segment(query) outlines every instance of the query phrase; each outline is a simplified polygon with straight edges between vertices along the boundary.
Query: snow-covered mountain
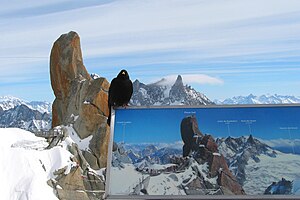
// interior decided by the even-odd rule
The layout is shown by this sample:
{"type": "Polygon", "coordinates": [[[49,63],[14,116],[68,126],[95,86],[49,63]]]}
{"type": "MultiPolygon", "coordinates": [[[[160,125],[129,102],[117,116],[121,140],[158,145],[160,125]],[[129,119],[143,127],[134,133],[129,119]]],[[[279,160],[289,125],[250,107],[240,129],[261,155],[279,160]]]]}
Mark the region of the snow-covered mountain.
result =
{"type": "Polygon", "coordinates": [[[37,101],[27,102],[18,98],[10,96],[4,96],[0,98],[0,127],[12,127],[21,128],[33,132],[44,131],[48,131],[51,127],[51,103],[45,102],[41,102],[37,101]]]}
{"type": "Polygon", "coordinates": [[[161,147],[159,146],[164,146],[159,144],[156,146],[152,144],[153,145],[131,145],[127,144],[124,149],[128,149],[127,152],[128,157],[130,158],[133,164],[135,164],[141,162],[146,161],[152,164],[166,164],[171,162],[171,160],[174,156],[178,156],[182,154],[182,152],[181,145],[179,148],[175,148],[171,145],[169,146],[161,147]]]}
{"type": "Polygon", "coordinates": [[[130,103],[132,105],[140,106],[159,105],[204,105],[213,104],[213,102],[207,98],[203,93],[198,92],[190,86],[183,84],[182,76],[178,75],[177,79],[173,85],[170,84],[164,79],[152,84],[147,84],[147,85],[136,80],[133,83],[133,94],[130,103]]]}
{"type": "MultiPolygon", "coordinates": [[[[228,164],[229,168],[236,177],[245,190],[246,194],[264,194],[268,187],[274,182],[278,182],[284,178],[293,181],[298,181],[298,168],[300,164],[300,156],[295,154],[286,154],[274,149],[250,135],[248,138],[244,136],[237,138],[232,137],[217,139],[218,148],[221,154],[223,154],[228,164]]],[[[294,188],[295,191],[299,189],[294,188]]]]}
{"type": "Polygon", "coordinates": [[[300,103],[300,97],[293,96],[287,95],[277,95],[279,94],[271,95],[270,94],[266,95],[256,96],[252,94],[251,94],[247,96],[237,96],[223,100],[215,100],[213,101],[217,104],[283,104],[296,103],[300,103]]]}
{"type": "Polygon", "coordinates": [[[52,109],[52,104],[48,102],[44,101],[31,101],[29,102],[16,97],[11,96],[7,95],[9,96],[0,96],[0,106],[2,109],[3,110],[8,110],[20,105],[25,105],[30,109],[39,111],[41,113],[46,113],[50,114],[52,109]]]}
{"type": "Polygon", "coordinates": [[[237,138],[227,137],[225,140],[224,138],[220,139],[218,137],[217,142],[220,153],[224,155],[230,169],[238,179],[239,183],[243,185],[246,179],[245,168],[249,159],[251,158],[256,161],[259,162],[258,156],[262,154],[272,157],[276,157],[276,152],[267,145],[254,138],[251,134],[248,138],[244,136],[237,138]]]}

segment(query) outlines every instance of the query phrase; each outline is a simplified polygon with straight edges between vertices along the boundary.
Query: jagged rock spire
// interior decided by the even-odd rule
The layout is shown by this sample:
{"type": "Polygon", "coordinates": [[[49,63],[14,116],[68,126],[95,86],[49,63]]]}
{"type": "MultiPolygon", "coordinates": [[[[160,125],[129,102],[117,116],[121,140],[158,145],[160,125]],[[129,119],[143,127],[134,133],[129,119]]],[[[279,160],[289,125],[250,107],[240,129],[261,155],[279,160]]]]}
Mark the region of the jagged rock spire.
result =
{"type": "Polygon", "coordinates": [[[50,75],[52,88],[56,97],[53,103],[52,110],[52,114],[53,118],[52,123],[52,127],[55,127],[59,125],[67,125],[72,124],[79,137],[82,139],[93,136],[89,143],[89,151],[84,151],[83,153],[86,159],[91,160],[96,164],[91,167],[95,169],[106,166],[108,140],[109,136],[109,127],[106,126],[107,118],[109,112],[108,105],[108,96],[109,82],[103,77],[93,79],[84,66],[83,61],[80,44],[80,36],[75,32],[72,31],[62,35],[55,41],[51,50],[50,61],[50,75]]]}

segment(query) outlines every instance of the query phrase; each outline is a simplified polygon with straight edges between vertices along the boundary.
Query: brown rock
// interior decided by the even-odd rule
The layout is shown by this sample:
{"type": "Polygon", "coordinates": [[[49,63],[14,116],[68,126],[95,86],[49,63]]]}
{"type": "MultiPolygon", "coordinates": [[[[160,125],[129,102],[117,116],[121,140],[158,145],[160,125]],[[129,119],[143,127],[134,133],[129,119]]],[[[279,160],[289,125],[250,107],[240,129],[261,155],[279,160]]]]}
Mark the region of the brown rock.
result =
{"type": "MultiPolygon", "coordinates": [[[[213,152],[215,153],[211,153],[211,155],[209,158],[209,172],[211,177],[213,177],[218,176],[218,177],[217,181],[219,186],[222,186],[223,190],[224,193],[228,194],[232,193],[238,195],[245,194],[244,190],[233,175],[229,169],[225,159],[223,155],[222,155],[217,152],[213,152]],[[226,191],[230,191],[231,192],[226,192],[226,191]]],[[[209,144],[209,140],[207,140],[207,144],[209,144]]]]}
{"type": "MultiPolygon", "coordinates": [[[[82,55],[80,45],[80,39],[78,35],[74,32],[70,32],[70,33],[62,35],[54,44],[51,51],[50,58],[50,71],[51,85],[55,95],[57,99],[61,100],[62,102],[59,112],[60,112],[62,116],[58,117],[58,120],[62,118],[67,112],[68,100],[70,96],[71,91],[70,90],[72,81],[77,80],[81,81],[86,79],[89,80],[91,79],[83,64],[82,59],[82,55]]],[[[57,123],[53,127],[62,123],[62,121],[54,121],[57,123]]]]}
{"type": "MultiPolygon", "coordinates": [[[[237,181],[235,177],[229,172],[229,174],[225,171],[221,171],[221,172],[218,177],[217,181],[219,185],[227,189],[233,193],[233,194],[238,195],[244,195],[245,193],[245,192],[241,186],[237,181]]],[[[225,189],[224,191],[226,191],[225,189]]],[[[227,193],[228,195],[228,192],[227,193]]]]}
{"type": "Polygon", "coordinates": [[[186,188],[185,191],[188,195],[205,195],[206,190],[207,188],[203,180],[199,177],[197,177],[184,187],[186,188]]]}
{"type": "Polygon", "coordinates": [[[94,155],[96,155],[96,156],[98,160],[98,164],[100,168],[105,167],[107,164],[107,156],[108,156],[107,152],[108,146],[108,142],[106,143],[100,144],[99,141],[108,141],[110,136],[110,130],[108,125],[106,124],[105,123],[105,127],[101,127],[97,133],[95,134],[90,142],[90,145],[89,145],[94,155]]]}
{"type": "Polygon", "coordinates": [[[206,135],[202,138],[200,143],[204,145],[205,145],[206,148],[210,151],[214,153],[214,152],[218,152],[218,147],[214,139],[211,135],[206,135]]]}
{"type": "Polygon", "coordinates": [[[90,200],[90,199],[85,191],[69,190],[65,190],[58,188],[57,191],[57,195],[60,200],[90,200]]]}
{"type": "Polygon", "coordinates": [[[58,178],[58,185],[60,185],[63,189],[70,190],[85,190],[83,180],[80,169],[79,167],[75,167],[71,169],[70,173],[69,173],[66,175],[64,175],[64,171],[65,171],[63,168],[63,173],[61,173],[61,178],[58,178]]]}
{"type": "Polygon", "coordinates": [[[198,126],[197,118],[194,116],[192,118],[191,116],[192,129],[195,135],[202,136],[203,136],[203,135],[198,126]]]}
{"type": "Polygon", "coordinates": [[[56,188],[58,198],[67,200],[72,199],[78,199],[89,200],[88,194],[84,192],[85,188],[82,175],[81,172],[80,167],[76,167],[72,168],[69,174],[65,175],[65,169],[61,169],[54,174],[58,175],[57,180],[57,182],[53,185],[52,183],[52,187],[56,188]]]}
{"type": "Polygon", "coordinates": [[[221,170],[227,172],[229,173],[227,174],[231,174],[229,170],[228,166],[224,157],[225,156],[216,153],[212,156],[212,160],[210,161],[211,163],[209,164],[210,168],[210,171],[211,177],[216,177],[214,176],[218,175],[220,169],[221,170]]]}
{"type": "Polygon", "coordinates": [[[98,166],[93,164],[94,167],[105,167],[108,149],[109,129],[106,124],[107,118],[109,114],[108,103],[108,98],[109,82],[104,78],[92,79],[85,67],[83,63],[82,54],[80,44],[80,39],[77,33],[73,32],[69,32],[60,36],[53,45],[50,57],[50,67],[51,85],[56,98],[53,103],[52,110],[52,114],[53,118],[52,123],[52,127],[60,125],[68,125],[72,124],[79,137],[82,139],[93,136],[89,146],[91,154],[97,158],[98,166]]]}

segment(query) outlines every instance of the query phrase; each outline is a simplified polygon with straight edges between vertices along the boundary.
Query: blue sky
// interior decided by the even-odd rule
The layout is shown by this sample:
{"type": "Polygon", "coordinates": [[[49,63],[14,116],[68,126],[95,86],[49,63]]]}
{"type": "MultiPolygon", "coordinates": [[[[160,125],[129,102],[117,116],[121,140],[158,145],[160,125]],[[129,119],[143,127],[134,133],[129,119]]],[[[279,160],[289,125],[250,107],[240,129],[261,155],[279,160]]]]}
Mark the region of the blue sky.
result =
{"type": "Polygon", "coordinates": [[[205,134],[211,134],[214,138],[231,136],[232,137],[248,136],[251,134],[256,138],[268,141],[276,140],[280,139],[291,140],[297,139],[297,143],[300,138],[300,129],[299,125],[300,121],[300,106],[296,107],[287,107],[245,108],[183,108],[173,109],[169,108],[161,109],[122,109],[116,110],[116,118],[114,138],[117,142],[123,141],[127,143],[173,143],[181,140],[180,127],[181,120],[186,116],[195,115],[197,119],[200,131],[205,134]]]}
{"type": "Polygon", "coordinates": [[[138,79],[143,82],[150,83],[165,77],[171,82],[175,81],[176,75],[181,74],[185,83],[191,85],[211,99],[224,99],[233,96],[255,94],[279,94],[300,96],[300,61],[300,0],[214,0],[191,0],[187,1],[175,0],[164,1],[154,0],[124,0],[120,1],[108,0],[51,0],[6,1],[0,0],[1,4],[0,13],[0,44],[0,96],[9,94],[28,100],[40,100],[53,101],[54,97],[50,84],[49,65],[49,56],[53,43],[59,36],[72,30],[77,32],[80,36],[84,63],[90,73],[96,73],[110,80],[123,68],[127,69],[132,79],[138,79]]]}

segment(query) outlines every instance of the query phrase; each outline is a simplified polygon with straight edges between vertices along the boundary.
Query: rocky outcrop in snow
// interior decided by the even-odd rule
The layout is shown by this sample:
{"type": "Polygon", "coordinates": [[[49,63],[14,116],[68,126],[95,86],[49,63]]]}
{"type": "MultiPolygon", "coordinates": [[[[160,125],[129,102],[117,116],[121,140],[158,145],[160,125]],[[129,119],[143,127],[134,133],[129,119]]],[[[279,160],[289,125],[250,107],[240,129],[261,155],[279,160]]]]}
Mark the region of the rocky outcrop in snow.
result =
{"type": "Polygon", "coordinates": [[[50,57],[50,67],[51,83],[55,96],[52,108],[52,127],[60,125],[71,125],[74,129],[80,141],[88,138],[88,144],[86,149],[81,149],[86,159],[94,164],[92,166],[95,170],[106,166],[109,134],[109,128],[106,123],[109,110],[107,105],[109,84],[105,78],[100,77],[93,79],[84,66],[82,56],[80,44],[80,39],[77,33],[71,32],[60,36],[53,45],[50,57]]]}
{"type": "Polygon", "coordinates": [[[140,106],[161,105],[204,105],[213,104],[213,102],[208,99],[205,95],[199,92],[187,85],[184,85],[182,78],[179,74],[174,84],[172,85],[167,84],[165,79],[152,84],[147,84],[147,85],[136,80],[133,83],[133,94],[130,103],[132,105],[140,106]]]}
{"type": "Polygon", "coordinates": [[[271,195],[269,194],[276,195],[288,195],[292,194],[293,185],[292,181],[289,181],[283,178],[282,179],[282,180],[277,182],[273,182],[265,191],[264,194],[266,194],[271,195]]]}
{"type": "Polygon", "coordinates": [[[61,199],[80,199],[84,200],[97,199],[101,199],[105,188],[104,177],[104,170],[95,171],[91,168],[91,164],[86,161],[88,160],[84,157],[83,152],[80,147],[82,147],[84,141],[78,141],[78,136],[75,135],[76,133],[72,127],[68,126],[58,126],[50,131],[51,135],[56,136],[50,139],[50,143],[47,149],[54,149],[58,146],[63,146],[73,155],[72,159],[77,165],[72,166],[70,169],[66,168],[62,168],[54,172],[55,178],[50,179],[48,183],[55,191],[58,198],[61,199]]]}

